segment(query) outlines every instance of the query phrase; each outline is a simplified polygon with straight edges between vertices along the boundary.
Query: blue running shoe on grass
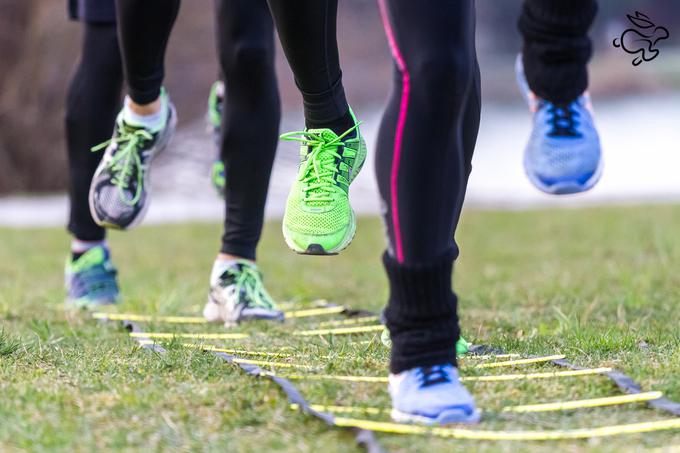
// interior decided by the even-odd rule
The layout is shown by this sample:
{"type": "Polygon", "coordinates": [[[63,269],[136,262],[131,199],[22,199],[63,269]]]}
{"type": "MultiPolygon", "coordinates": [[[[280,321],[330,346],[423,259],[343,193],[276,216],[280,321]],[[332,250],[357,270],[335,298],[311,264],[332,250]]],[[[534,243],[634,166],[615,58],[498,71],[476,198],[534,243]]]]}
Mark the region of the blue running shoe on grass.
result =
{"type": "Polygon", "coordinates": [[[117,272],[110,259],[109,251],[104,246],[96,246],[80,256],[77,260],[67,259],[65,273],[65,282],[67,293],[66,303],[77,308],[98,308],[102,306],[114,304],[119,301],[119,290],[116,278],[117,272]]]}
{"type": "Polygon", "coordinates": [[[415,423],[428,425],[465,423],[470,424],[479,422],[482,414],[476,408],[473,398],[460,382],[457,369],[451,364],[411,369],[398,374],[389,376],[389,391],[392,398],[393,409],[391,415],[394,421],[402,423],[415,423]]]}
{"type": "Polygon", "coordinates": [[[561,103],[555,103],[539,98],[531,91],[525,77],[521,54],[516,60],[516,76],[522,94],[534,115],[532,132],[524,154],[524,166],[526,174],[534,186],[545,193],[558,195],[584,192],[592,188],[600,179],[603,168],[603,162],[599,137],[593,118],[589,95],[585,93],[573,101],[561,103]]]}

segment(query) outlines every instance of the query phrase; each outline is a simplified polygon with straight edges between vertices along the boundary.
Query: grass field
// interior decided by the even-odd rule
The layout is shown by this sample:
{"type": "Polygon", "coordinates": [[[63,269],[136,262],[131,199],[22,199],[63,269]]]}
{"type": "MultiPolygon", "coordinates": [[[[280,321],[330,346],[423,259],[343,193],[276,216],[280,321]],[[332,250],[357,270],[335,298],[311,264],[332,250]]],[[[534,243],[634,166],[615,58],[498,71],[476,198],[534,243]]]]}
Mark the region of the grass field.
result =
{"type": "MultiPolygon", "coordinates": [[[[162,356],[139,348],[121,329],[97,324],[84,315],[67,313],[62,306],[62,269],[68,238],[64,230],[52,229],[21,231],[0,228],[0,450],[62,451],[161,450],[202,451],[357,451],[351,434],[329,428],[320,422],[290,410],[278,389],[268,381],[253,379],[206,353],[182,348],[176,341],[168,344],[169,354],[162,356]]],[[[581,366],[612,366],[629,374],[648,390],[660,390],[673,400],[680,400],[680,207],[642,207],[502,213],[469,211],[465,215],[458,235],[462,250],[454,281],[459,292],[463,331],[468,339],[522,354],[564,354],[581,366]]],[[[186,225],[166,227],[145,227],[126,234],[112,234],[110,240],[125,296],[124,310],[141,313],[198,314],[204,302],[209,270],[219,243],[220,229],[217,225],[186,225]]],[[[285,248],[277,223],[268,224],[260,250],[260,262],[270,291],[278,298],[304,305],[318,298],[378,312],[386,297],[386,282],[378,259],[383,246],[382,227],[376,219],[362,219],[356,240],[343,256],[328,259],[296,256],[285,248]]],[[[529,415],[499,415],[502,406],[617,394],[615,387],[602,376],[522,382],[478,383],[469,386],[488,415],[480,428],[509,430],[576,428],[668,418],[641,405],[529,415]]],[[[264,331],[267,337],[221,343],[256,348],[293,346],[294,362],[319,367],[315,372],[382,376],[389,352],[369,336],[298,338],[286,335],[294,328],[319,324],[318,317],[281,326],[258,325],[242,328],[249,332],[264,331]]],[[[534,443],[463,442],[413,436],[379,435],[382,445],[390,451],[580,451],[588,449],[617,452],[680,445],[680,430],[596,440],[534,443]]],[[[325,382],[296,382],[309,401],[322,404],[387,406],[389,402],[384,385],[325,382]]],[[[462,360],[463,375],[554,370],[550,365],[536,365],[506,370],[473,370],[471,360],[462,360]]],[[[148,329],[172,331],[181,327],[146,325],[148,329]]]]}

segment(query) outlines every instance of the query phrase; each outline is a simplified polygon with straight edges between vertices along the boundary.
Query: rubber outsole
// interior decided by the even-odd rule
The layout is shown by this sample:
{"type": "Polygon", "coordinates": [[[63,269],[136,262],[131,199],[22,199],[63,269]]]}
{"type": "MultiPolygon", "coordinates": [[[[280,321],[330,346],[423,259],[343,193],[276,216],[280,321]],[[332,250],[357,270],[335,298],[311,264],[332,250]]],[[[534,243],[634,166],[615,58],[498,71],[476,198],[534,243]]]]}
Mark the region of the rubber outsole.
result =
{"type": "Polygon", "coordinates": [[[555,195],[570,195],[587,192],[593,188],[598,183],[602,176],[604,167],[604,162],[602,158],[600,158],[597,169],[589,179],[584,183],[579,183],[575,181],[565,181],[548,185],[543,182],[530,171],[528,163],[525,157],[523,164],[526,176],[535,187],[546,194],[555,195]]]}
{"type": "Polygon", "coordinates": [[[92,301],[88,302],[78,299],[74,299],[66,298],[65,303],[66,307],[78,310],[99,310],[105,307],[114,306],[120,304],[120,299],[114,300],[110,300],[92,301]]]}
{"type": "Polygon", "coordinates": [[[338,246],[328,250],[324,249],[324,247],[316,243],[311,243],[304,249],[298,246],[290,238],[290,236],[284,224],[282,230],[285,241],[289,248],[296,253],[301,255],[316,256],[333,256],[338,254],[348,247],[353,240],[356,234],[356,217],[354,211],[350,208],[351,215],[350,222],[350,228],[345,236],[338,246]]]}
{"type": "Polygon", "coordinates": [[[239,311],[238,316],[228,316],[226,309],[223,305],[216,300],[211,290],[208,297],[208,301],[204,307],[203,312],[203,317],[210,323],[223,323],[225,327],[233,327],[243,322],[261,320],[266,321],[279,322],[281,323],[285,321],[285,314],[279,311],[278,312],[265,315],[243,315],[243,310],[239,311]]]}
{"type": "Polygon", "coordinates": [[[433,418],[420,415],[416,415],[403,412],[393,408],[391,412],[391,417],[395,422],[402,423],[417,424],[429,426],[455,424],[475,424],[480,422],[481,418],[481,412],[476,409],[470,414],[461,409],[454,409],[442,411],[437,417],[433,418]]]}
{"type": "Polygon", "coordinates": [[[327,253],[323,247],[319,244],[310,244],[307,248],[304,254],[309,255],[315,255],[319,256],[326,255],[336,255],[335,253],[331,254],[332,253],[327,253]]]}

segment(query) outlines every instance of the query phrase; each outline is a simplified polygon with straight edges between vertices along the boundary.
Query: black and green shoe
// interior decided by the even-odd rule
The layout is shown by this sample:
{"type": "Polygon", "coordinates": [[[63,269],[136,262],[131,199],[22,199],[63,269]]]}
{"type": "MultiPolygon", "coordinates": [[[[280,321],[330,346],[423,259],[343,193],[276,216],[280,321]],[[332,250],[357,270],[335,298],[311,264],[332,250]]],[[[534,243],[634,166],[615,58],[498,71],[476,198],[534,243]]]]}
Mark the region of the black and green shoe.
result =
{"type": "Polygon", "coordinates": [[[225,90],[223,81],[217,81],[212,85],[208,101],[208,108],[206,118],[208,125],[208,130],[213,136],[217,151],[217,157],[211,168],[211,182],[220,197],[224,198],[224,194],[226,181],[224,164],[220,158],[221,140],[221,126],[225,100],[225,90]]]}

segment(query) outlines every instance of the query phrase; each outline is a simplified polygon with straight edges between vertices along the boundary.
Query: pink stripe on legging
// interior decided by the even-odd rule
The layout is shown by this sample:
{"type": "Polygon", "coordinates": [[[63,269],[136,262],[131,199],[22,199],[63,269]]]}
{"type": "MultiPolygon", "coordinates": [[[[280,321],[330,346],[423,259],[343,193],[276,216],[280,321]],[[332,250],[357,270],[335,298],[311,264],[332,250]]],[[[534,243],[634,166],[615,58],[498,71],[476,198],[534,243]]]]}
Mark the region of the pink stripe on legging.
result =
{"type": "Polygon", "coordinates": [[[409,101],[410,89],[410,75],[402,54],[397,44],[389,18],[388,10],[384,0],[378,0],[382,19],[388,41],[398,68],[402,75],[402,89],[399,115],[396,127],[390,183],[391,191],[391,208],[395,247],[397,262],[404,263],[404,256],[401,231],[398,208],[398,179],[403,138],[409,101]]]}

